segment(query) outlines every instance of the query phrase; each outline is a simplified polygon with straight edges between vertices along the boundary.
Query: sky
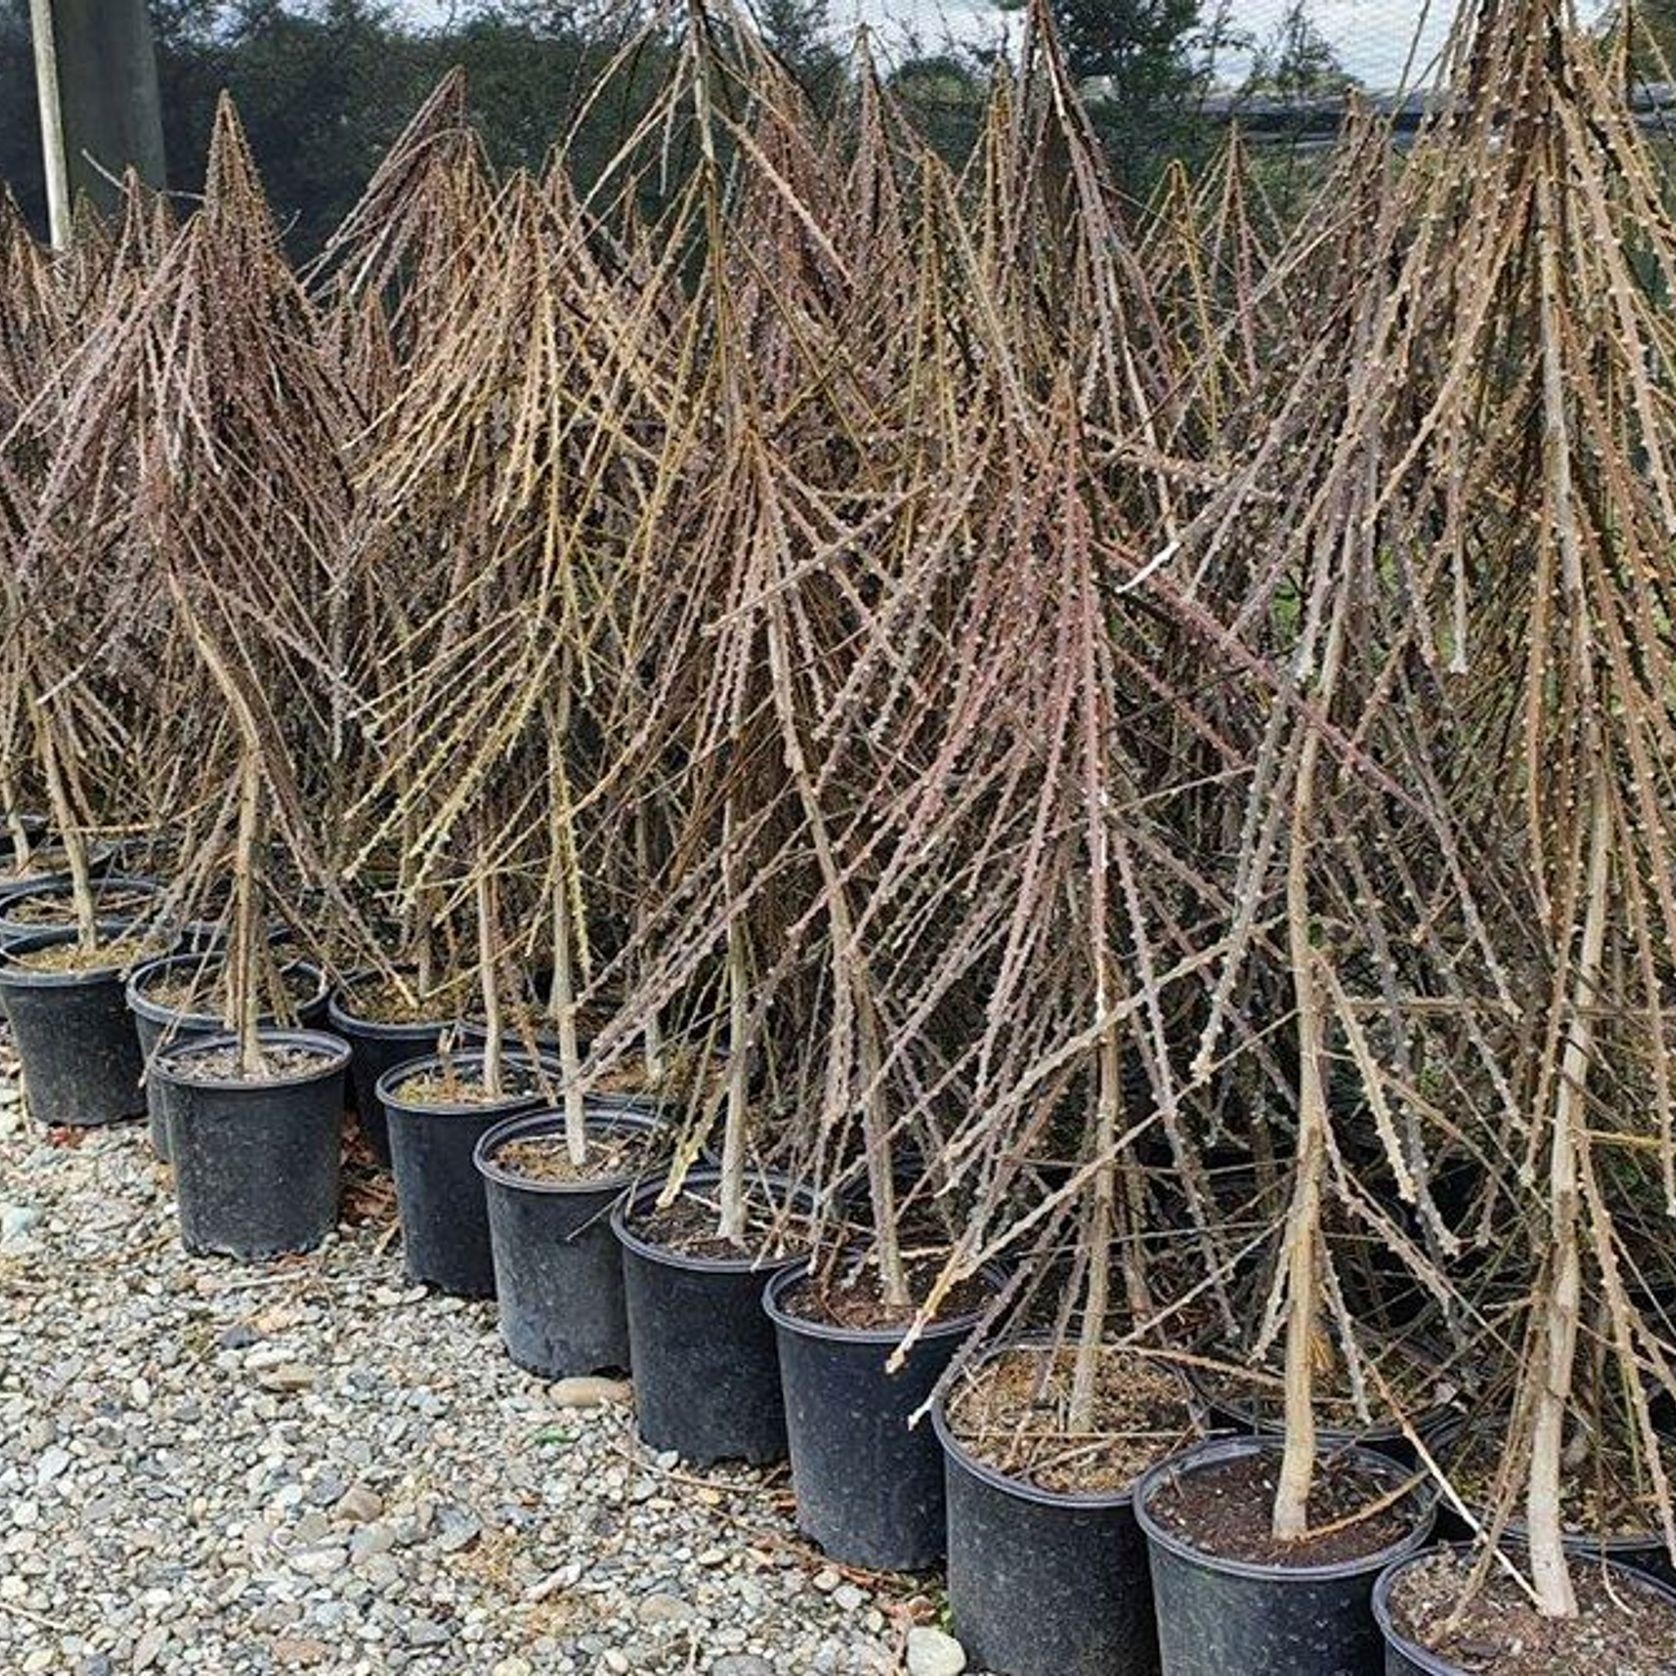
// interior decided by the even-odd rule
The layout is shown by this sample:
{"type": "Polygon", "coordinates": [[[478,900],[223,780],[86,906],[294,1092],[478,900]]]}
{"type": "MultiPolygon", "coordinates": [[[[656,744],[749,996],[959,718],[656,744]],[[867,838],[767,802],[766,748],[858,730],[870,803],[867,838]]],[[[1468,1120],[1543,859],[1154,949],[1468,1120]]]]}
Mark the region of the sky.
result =
{"type": "MultiPolygon", "coordinates": [[[[1307,0],[1313,21],[1334,48],[1348,71],[1374,90],[1388,90],[1399,82],[1418,27],[1421,49],[1415,61],[1421,69],[1440,46],[1453,13],[1453,0],[1449,0],[1409,0],[1307,0]]],[[[1003,29],[1019,30],[1018,16],[1006,17],[988,0],[830,0],[833,21],[844,28],[862,21],[878,26],[887,44],[911,30],[933,51],[948,33],[958,40],[978,42],[996,39],[1003,29]]],[[[1287,8],[1287,0],[1230,0],[1233,26],[1260,40],[1271,34],[1287,8]]],[[[405,0],[404,9],[418,21],[433,22],[448,9],[443,0],[405,0]]],[[[1237,83],[1247,67],[1246,59],[1222,60],[1219,79],[1237,83]]]]}

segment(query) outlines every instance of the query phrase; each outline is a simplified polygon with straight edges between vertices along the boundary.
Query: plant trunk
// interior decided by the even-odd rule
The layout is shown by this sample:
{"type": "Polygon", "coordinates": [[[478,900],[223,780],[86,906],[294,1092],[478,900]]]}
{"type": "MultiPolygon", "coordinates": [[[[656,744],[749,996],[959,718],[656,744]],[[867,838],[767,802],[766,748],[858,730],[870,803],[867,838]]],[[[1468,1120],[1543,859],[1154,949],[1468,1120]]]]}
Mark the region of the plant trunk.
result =
{"type": "Polygon", "coordinates": [[[504,1043],[504,1021],[500,1005],[497,930],[498,897],[493,876],[486,872],[479,874],[475,886],[478,933],[479,980],[485,1013],[485,1041],[483,1075],[485,1089],[492,1095],[500,1094],[504,1043]]]}
{"type": "Polygon", "coordinates": [[[258,1076],[262,1065],[258,1025],[260,1014],[260,964],[261,888],[258,876],[261,802],[261,780],[258,762],[247,751],[240,765],[239,808],[233,865],[234,909],[228,964],[228,1024],[237,1036],[240,1067],[245,1076],[258,1076]]]}
{"type": "MultiPolygon", "coordinates": [[[[651,850],[646,811],[643,804],[636,810],[635,829],[637,876],[637,891],[635,909],[638,936],[644,937],[651,915],[650,899],[651,883],[651,850]]],[[[657,1007],[648,1007],[643,1044],[645,1074],[648,1087],[655,1088],[662,1083],[665,1068],[661,1030],[657,1007]]],[[[645,958],[650,961],[649,952],[645,958]]]]}
{"type": "Polygon", "coordinates": [[[1117,1165],[1112,1153],[1117,1137],[1117,1097],[1108,1079],[1118,1056],[1114,1030],[1101,1050],[1100,1092],[1095,1144],[1101,1161],[1092,1182],[1092,1204],[1087,1233],[1089,1253],[1085,1305],[1074,1369],[1068,1420],[1070,1433],[1086,1435],[1093,1432],[1097,1380],[1109,1306],[1117,1165]]]}
{"type": "Polygon", "coordinates": [[[71,802],[51,724],[38,708],[35,717],[39,753],[54,821],[69,869],[79,949],[84,953],[91,953],[97,945],[96,908],[86,848],[71,802]]]}
{"type": "MultiPolygon", "coordinates": [[[[1327,1135],[1324,1010],[1311,919],[1309,876],[1315,781],[1320,745],[1320,732],[1306,719],[1294,791],[1286,884],[1287,933],[1297,1012],[1299,1097],[1294,1189],[1286,1227],[1287,1310],[1284,1373],[1284,1443],[1272,1515],[1273,1536],[1280,1541],[1298,1541],[1308,1530],[1308,1507],[1316,1463],[1314,1371],[1322,1308],[1322,1242],[1321,1199],[1327,1135]]],[[[1322,704],[1330,703],[1341,657],[1345,616],[1345,589],[1341,584],[1329,632],[1318,691],[1322,704]]]]}
{"type": "Polygon", "coordinates": [[[551,808],[549,842],[553,865],[552,926],[554,969],[550,1009],[558,1033],[567,1152],[572,1165],[580,1171],[587,1159],[586,1119],[576,1001],[576,957],[570,879],[576,861],[564,751],[568,730],[570,679],[568,654],[563,665],[561,701],[550,713],[547,733],[551,808]]]}
{"type": "Polygon", "coordinates": [[[742,1244],[745,1233],[745,1172],[748,1117],[747,1096],[749,983],[742,927],[734,920],[728,931],[728,964],[730,999],[730,1027],[727,1102],[719,1186],[720,1214],[719,1237],[742,1244]]]}
{"type": "Polygon", "coordinates": [[[1526,1511],[1533,1581],[1540,1611],[1549,1617],[1576,1617],[1578,1607],[1564,1549],[1561,1503],[1565,1430],[1577,1350],[1581,1296],[1577,1138],[1586,1120],[1584,1108],[1594,1037],[1593,1015],[1603,956],[1608,903],[1611,817],[1606,787],[1598,781],[1593,794],[1585,913],[1580,954],[1554,1112],[1549,1168],[1550,1280],[1541,1304],[1541,1353],[1532,1372],[1537,1381],[1526,1511]]]}

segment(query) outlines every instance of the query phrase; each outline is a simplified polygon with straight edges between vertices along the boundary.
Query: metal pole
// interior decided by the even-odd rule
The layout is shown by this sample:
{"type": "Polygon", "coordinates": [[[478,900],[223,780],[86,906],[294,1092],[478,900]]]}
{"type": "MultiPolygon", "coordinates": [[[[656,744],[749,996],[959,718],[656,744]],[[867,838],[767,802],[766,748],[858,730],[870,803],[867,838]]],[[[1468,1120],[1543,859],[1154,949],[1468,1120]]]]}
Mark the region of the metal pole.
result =
{"type": "Polygon", "coordinates": [[[52,12],[52,0],[31,0],[31,26],[49,214],[50,239],[55,249],[64,249],[69,245],[71,209],[66,150],[57,69],[57,51],[52,12]]]}
{"type": "Polygon", "coordinates": [[[84,196],[108,211],[117,206],[119,177],[130,167],[155,188],[165,184],[160,95],[155,54],[146,0],[30,0],[53,243],[61,248],[69,242],[75,197],[84,196]]]}

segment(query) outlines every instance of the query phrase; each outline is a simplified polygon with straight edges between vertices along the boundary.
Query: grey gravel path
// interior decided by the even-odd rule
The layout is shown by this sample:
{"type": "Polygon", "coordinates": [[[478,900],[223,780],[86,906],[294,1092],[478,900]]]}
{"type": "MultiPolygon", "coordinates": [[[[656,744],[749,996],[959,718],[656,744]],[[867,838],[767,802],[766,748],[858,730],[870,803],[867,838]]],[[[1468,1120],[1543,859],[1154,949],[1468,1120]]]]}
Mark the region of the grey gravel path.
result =
{"type": "Polygon", "coordinates": [[[500,1351],[491,1307],[432,1297],[403,1283],[388,1191],[373,1177],[359,1184],[340,1234],[313,1256],[264,1266],[187,1259],[176,1241],[166,1170],[151,1159],[142,1125],[50,1137],[25,1119],[0,1044],[0,1672],[108,1676],[145,1671],[259,1676],[289,1671],[457,1676],[709,1672],[711,1676],[851,1676],[900,1670],[910,1626],[933,1620],[936,1602],[913,1581],[845,1576],[795,1537],[784,1472],[687,1471],[640,1448],[621,1397],[590,1408],[560,1407],[552,1388],[515,1370],[500,1351]]]}

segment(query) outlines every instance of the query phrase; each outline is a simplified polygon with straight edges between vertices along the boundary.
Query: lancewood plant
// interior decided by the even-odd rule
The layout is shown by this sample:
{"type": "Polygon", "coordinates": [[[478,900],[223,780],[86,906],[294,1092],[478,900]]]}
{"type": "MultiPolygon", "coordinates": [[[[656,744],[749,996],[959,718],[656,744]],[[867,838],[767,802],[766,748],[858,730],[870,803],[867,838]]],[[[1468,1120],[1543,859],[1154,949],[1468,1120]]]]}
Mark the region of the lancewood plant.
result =
{"type": "Polygon", "coordinates": [[[174,788],[173,817],[190,845],[176,856],[176,907],[187,911],[231,891],[227,1023],[237,1031],[246,1074],[262,1066],[256,1028],[269,962],[268,920],[284,904],[279,881],[321,878],[315,817],[329,765],[325,726],[336,672],[319,637],[341,558],[348,492],[343,460],[350,412],[317,342],[317,322],[287,266],[231,106],[219,111],[202,205],[133,293],[113,299],[87,343],[65,402],[64,437],[41,495],[35,542],[61,566],[68,551],[97,554],[108,568],[105,617],[117,635],[147,634],[165,645],[149,667],[175,679],[134,696],[146,709],[144,738],[168,765],[153,775],[174,788]]]}

